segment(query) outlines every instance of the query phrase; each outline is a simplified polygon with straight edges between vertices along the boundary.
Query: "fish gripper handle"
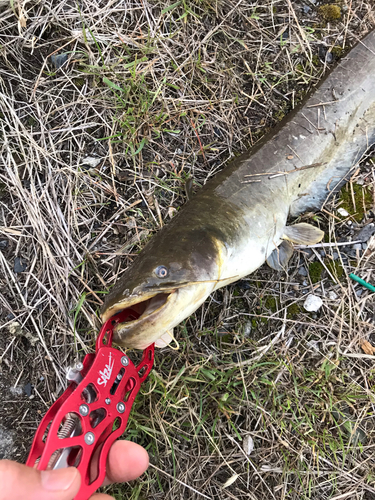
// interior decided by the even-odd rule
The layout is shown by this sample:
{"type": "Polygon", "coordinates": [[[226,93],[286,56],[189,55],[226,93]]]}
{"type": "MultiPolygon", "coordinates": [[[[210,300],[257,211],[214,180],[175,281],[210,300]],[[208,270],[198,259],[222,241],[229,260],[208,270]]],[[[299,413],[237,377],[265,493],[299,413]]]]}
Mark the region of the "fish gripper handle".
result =
{"type": "Polygon", "coordinates": [[[81,487],[74,500],[87,500],[102,484],[105,478],[107,457],[112,443],[124,433],[133,403],[142,383],[152,369],[154,358],[154,344],[144,349],[141,361],[137,366],[119,350],[112,347],[113,328],[119,323],[136,319],[140,316],[132,309],[127,309],[107,320],[102,327],[96,343],[96,354],[87,354],[82,362],[70,371],[70,385],[48,410],[37,429],[26,465],[42,470],[54,469],[71,466],[77,467],[81,475],[81,487]]]}

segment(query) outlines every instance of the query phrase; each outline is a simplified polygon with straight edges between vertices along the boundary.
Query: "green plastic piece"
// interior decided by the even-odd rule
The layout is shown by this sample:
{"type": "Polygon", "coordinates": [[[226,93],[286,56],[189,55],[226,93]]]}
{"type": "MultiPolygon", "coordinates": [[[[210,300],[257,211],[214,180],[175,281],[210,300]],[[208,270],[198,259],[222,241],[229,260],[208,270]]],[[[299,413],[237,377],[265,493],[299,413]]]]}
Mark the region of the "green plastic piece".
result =
{"type": "Polygon", "coordinates": [[[349,276],[351,279],[357,282],[362,285],[368,289],[373,292],[375,292],[375,287],[368,283],[364,280],[352,273],[350,273],[349,276]]]}

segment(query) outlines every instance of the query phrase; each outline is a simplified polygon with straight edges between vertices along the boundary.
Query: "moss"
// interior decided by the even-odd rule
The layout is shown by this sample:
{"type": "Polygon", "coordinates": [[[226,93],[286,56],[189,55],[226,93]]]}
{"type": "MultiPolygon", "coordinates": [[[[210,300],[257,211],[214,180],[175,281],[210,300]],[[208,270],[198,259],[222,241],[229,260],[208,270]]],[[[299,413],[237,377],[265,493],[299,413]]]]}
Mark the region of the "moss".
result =
{"type": "Polygon", "coordinates": [[[280,110],[276,112],[274,116],[277,121],[281,121],[285,116],[285,112],[281,110],[280,110]]]}
{"type": "Polygon", "coordinates": [[[304,72],[304,68],[302,64],[300,63],[296,65],[295,68],[297,71],[304,72]]]}
{"type": "Polygon", "coordinates": [[[75,85],[78,89],[82,88],[85,82],[84,78],[75,78],[73,81],[75,85]]]}
{"type": "Polygon", "coordinates": [[[316,283],[320,281],[321,281],[324,268],[324,267],[321,263],[316,261],[309,264],[309,273],[312,283],[316,283]]]}
{"type": "Polygon", "coordinates": [[[338,280],[342,278],[344,274],[344,270],[342,266],[340,261],[334,261],[327,259],[326,260],[326,264],[327,268],[333,276],[338,278],[338,280]]]}
{"type": "Polygon", "coordinates": [[[344,49],[342,47],[338,46],[334,46],[331,50],[332,55],[337,58],[339,58],[343,55],[344,51],[344,49]]]}
{"type": "Polygon", "coordinates": [[[351,190],[349,185],[347,185],[341,190],[340,197],[341,202],[342,202],[340,206],[346,210],[357,222],[361,222],[364,216],[366,211],[372,207],[373,200],[372,191],[370,187],[364,187],[357,184],[353,184],[353,191],[354,195],[355,207],[354,208],[352,195],[351,190]]]}
{"type": "Polygon", "coordinates": [[[318,11],[321,17],[327,22],[329,22],[336,21],[341,18],[341,8],[337,5],[333,4],[329,4],[327,5],[323,5],[319,7],[318,11]]]}
{"type": "Polygon", "coordinates": [[[273,296],[267,296],[265,299],[263,304],[265,308],[273,312],[276,312],[278,307],[277,299],[273,296]]]}
{"type": "Polygon", "coordinates": [[[221,341],[225,343],[231,343],[233,342],[233,338],[232,335],[228,334],[224,334],[226,335],[221,336],[221,341]]]}
{"type": "Polygon", "coordinates": [[[321,63],[318,55],[314,55],[313,57],[312,55],[312,62],[314,66],[319,66],[321,63]]]}
{"type": "Polygon", "coordinates": [[[292,319],[296,317],[299,313],[301,310],[300,306],[296,303],[293,303],[287,307],[287,317],[288,319],[292,319]]]}

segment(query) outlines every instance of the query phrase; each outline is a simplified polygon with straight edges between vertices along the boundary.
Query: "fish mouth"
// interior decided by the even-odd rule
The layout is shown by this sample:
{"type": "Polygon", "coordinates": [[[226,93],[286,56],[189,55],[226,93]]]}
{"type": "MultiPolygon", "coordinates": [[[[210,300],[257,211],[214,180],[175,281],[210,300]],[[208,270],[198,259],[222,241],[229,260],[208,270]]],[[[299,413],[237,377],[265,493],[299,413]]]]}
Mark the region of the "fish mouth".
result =
{"type": "Polygon", "coordinates": [[[134,321],[138,321],[151,315],[156,311],[162,308],[168,301],[175,290],[168,292],[157,292],[153,294],[147,294],[146,296],[129,298],[110,307],[104,311],[101,315],[103,321],[107,320],[116,314],[125,310],[126,309],[131,309],[139,315],[138,319],[133,321],[127,322],[127,326],[134,321]]]}
{"type": "Polygon", "coordinates": [[[116,314],[128,309],[130,313],[134,311],[136,315],[141,315],[136,319],[119,323],[113,328],[113,341],[124,348],[144,349],[153,343],[158,347],[165,347],[173,338],[173,328],[193,313],[204,301],[214,288],[215,281],[210,281],[204,282],[197,282],[166,288],[136,290],[133,294],[110,304],[102,310],[102,320],[106,321],[116,314]]]}
{"type": "Polygon", "coordinates": [[[101,315],[103,322],[107,320],[116,314],[128,309],[135,312],[139,316],[135,319],[116,325],[114,332],[114,341],[119,344],[128,347],[143,349],[158,339],[151,333],[157,326],[163,330],[167,317],[169,320],[168,308],[170,311],[173,302],[177,299],[178,290],[174,289],[173,290],[162,292],[158,291],[131,297],[108,308],[101,315]]]}

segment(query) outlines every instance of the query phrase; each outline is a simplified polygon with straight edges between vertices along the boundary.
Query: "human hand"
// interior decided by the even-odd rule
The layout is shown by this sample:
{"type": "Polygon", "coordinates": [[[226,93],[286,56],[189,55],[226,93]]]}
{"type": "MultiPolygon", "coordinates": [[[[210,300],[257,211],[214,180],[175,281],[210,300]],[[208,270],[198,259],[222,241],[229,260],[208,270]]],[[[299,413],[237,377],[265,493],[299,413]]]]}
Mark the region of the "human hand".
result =
{"type": "MultiPolygon", "coordinates": [[[[0,500],[72,500],[79,490],[81,481],[80,473],[74,467],[48,471],[39,471],[28,466],[7,460],[0,460],[0,500]]],[[[148,455],[145,449],[131,441],[116,441],[112,446],[108,455],[107,464],[107,474],[103,485],[136,479],[147,469],[149,461],[148,455]]],[[[113,498],[108,495],[95,493],[89,500],[109,500],[113,498]]]]}

